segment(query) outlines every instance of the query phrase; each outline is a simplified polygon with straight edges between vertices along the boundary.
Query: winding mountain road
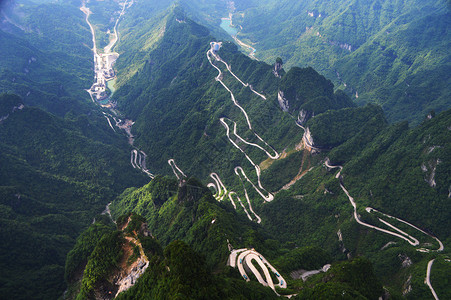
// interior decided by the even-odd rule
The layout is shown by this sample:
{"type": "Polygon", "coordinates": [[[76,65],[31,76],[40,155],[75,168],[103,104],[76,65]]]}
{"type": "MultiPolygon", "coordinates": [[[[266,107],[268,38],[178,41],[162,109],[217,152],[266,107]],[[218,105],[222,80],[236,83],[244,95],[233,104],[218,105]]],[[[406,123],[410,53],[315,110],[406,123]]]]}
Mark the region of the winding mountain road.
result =
{"type": "Polygon", "coordinates": [[[168,163],[171,167],[173,172],[177,178],[179,180],[180,180],[187,177],[184,173],[176,164],[174,159],[170,159],[169,158],[168,163]]]}
{"type": "Polygon", "coordinates": [[[153,174],[147,169],[146,164],[146,159],[147,155],[141,150],[140,150],[135,149],[131,150],[131,157],[130,161],[133,168],[138,169],[147,174],[151,179],[155,178],[155,175],[153,174]]]}
{"type": "MultiPolygon", "coordinates": [[[[361,221],[359,216],[357,213],[357,209],[356,204],[353,197],[352,197],[344,186],[343,181],[341,176],[342,166],[335,166],[331,165],[328,157],[325,162],[325,166],[330,169],[338,168],[341,170],[336,174],[335,178],[339,179],[341,189],[345,192],[354,209],[354,218],[358,223],[362,225],[397,237],[402,239],[406,241],[413,246],[417,246],[420,244],[419,240],[385,220],[378,218],[379,221],[395,231],[395,232],[384,229],[361,221]]],[[[444,250],[444,245],[438,238],[431,235],[419,228],[408,222],[393,216],[383,213],[382,213],[375,209],[367,206],[366,210],[368,213],[375,212],[380,214],[388,218],[396,220],[403,223],[432,238],[436,240],[439,246],[438,250],[432,250],[424,248],[417,248],[416,250],[420,252],[440,252],[444,250]]],[[[425,283],[430,288],[431,292],[436,300],[438,300],[438,297],[430,282],[430,276],[432,265],[435,259],[429,261],[426,274],[425,283]]]]}
{"type": "Polygon", "coordinates": [[[428,263],[426,275],[425,282],[425,284],[427,284],[435,300],[439,300],[439,299],[434,289],[433,288],[431,283],[430,280],[431,269],[433,264],[435,260],[436,259],[433,259],[428,262],[428,263]]]}
{"type": "MultiPolygon", "coordinates": [[[[233,146],[242,152],[254,168],[257,175],[257,186],[252,182],[245,173],[241,166],[236,166],[235,171],[236,175],[242,180],[245,193],[249,205],[249,209],[260,223],[261,219],[253,210],[248,197],[247,191],[244,185],[243,176],[248,181],[263,199],[268,202],[274,200],[274,195],[263,188],[260,177],[261,171],[259,165],[255,164],[249,156],[231,137],[231,131],[228,122],[233,123],[233,135],[241,142],[245,144],[256,148],[264,152],[270,159],[276,159],[280,157],[279,153],[265,141],[253,130],[251,122],[247,113],[244,109],[238,102],[233,93],[226,84],[222,81],[223,73],[221,69],[213,63],[213,59],[224,64],[229,73],[242,85],[245,87],[249,87],[252,92],[264,100],[266,100],[265,96],[255,91],[252,86],[247,83],[244,83],[237,75],[232,72],[230,65],[217,55],[214,49],[219,48],[222,44],[220,43],[210,42],[211,47],[207,52],[207,57],[210,64],[218,71],[218,75],[215,78],[230,94],[233,104],[240,109],[246,119],[247,125],[257,139],[262,142],[267,149],[255,143],[250,142],[241,137],[237,132],[237,123],[234,121],[227,118],[220,118],[220,122],[226,130],[226,136],[233,146]],[[269,148],[273,153],[268,152],[269,148]]],[[[229,193],[229,198],[236,208],[232,195],[236,195],[242,205],[241,199],[235,193],[231,195],[229,193]]],[[[221,187],[217,182],[218,192],[218,196],[222,192],[221,187]]]]}
{"type": "Polygon", "coordinates": [[[246,269],[250,270],[261,284],[265,286],[269,286],[275,293],[275,286],[272,278],[270,274],[270,270],[274,274],[278,281],[276,285],[282,288],[287,288],[287,284],[285,280],[271,264],[259,253],[253,249],[248,249],[244,248],[242,249],[232,250],[228,261],[230,266],[234,268],[237,267],[241,275],[246,281],[250,281],[248,274],[246,273],[246,269]],[[257,263],[263,272],[263,274],[254,266],[253,261],[257,263]]]}
{"type": "MultiPolygon", "coordinates": [[[[89,94],[93,102],[97,103],[92,95],[98,92],[93,92],[92,89],[98,81],[99,78],[105,80],[103,67],[101,67],[102,63],[102,57],[108,56],[106,60],[108,65],[107,69],[111,68],[115,60],[119,55],[116,53],[110,53],[112,49],[119,39],[119,35],[117,29],[120,19],[124,14],[129,1],[125,0],[122,4],[122,8],[117,19],[116,20],[114,28],[114,37],[104,49],[105,54],[99,55],[97,50],[95,30],[93,26],[89,21],[89,17],[92,13],[90,9],[86,7],[86,3],[84,0],[80,9],[86,16],[85,20],[91,30],[93,46],[94,63],[96,70],[96,81],[90,89],[86,90],[89,94]],[[113,56],[112,60],[108,59],[113,56]]],[[[127,120],[123,121],[114,117],[118,114],[114,110],[110,108],[114,115],[108,114],[102,111],[103,115],[107,120],[110,127],[116,132],[114,127],[111,122],[110,117],[115,121],[115,126],[125,131],[129,140],[129,144],[133,146],[133,136],[131,133],[131,128],[134,123],[132,120],[127,120]]],[[[153,179],[156,176],[148,170],[146,166],[146,159],[147,155],[143,150],[133,149],[131,152],[130,162],[133,168],[138,169],[153,179]]]]}

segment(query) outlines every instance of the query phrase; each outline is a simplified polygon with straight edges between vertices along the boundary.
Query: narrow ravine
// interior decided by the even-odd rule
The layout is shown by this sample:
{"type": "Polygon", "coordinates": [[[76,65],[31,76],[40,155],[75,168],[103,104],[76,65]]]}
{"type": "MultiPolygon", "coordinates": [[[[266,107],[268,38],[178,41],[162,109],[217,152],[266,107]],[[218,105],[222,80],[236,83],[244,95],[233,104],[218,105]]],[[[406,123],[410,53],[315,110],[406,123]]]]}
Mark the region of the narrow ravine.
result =
{"type": "MultiPolygon", "coordinates": [[[[90,89],[86,90],[89,94],[93,102],[106,109],[109,109],[111,113],[102,112],[107,121],[110,128],[116,133],[114,126],[124,131],[127,136],[129,144],[133,147],[134,138],[131,132],[134,121],[127,119],[123,120],[118,117],[115,105],[111,100],[111,95],[107,95],[107,81],[118,78],[113,68],[115,62],[120,54],[111,51],[119,39],[119,35],[117,28],[122,16],[125,14],[126,8],[131,6],[134,3],[126,0],[121,4],[122,6],[113,28],[114,36],[109,43],[103,50],[102,54],[99,53],[96,45],[96,39],[95,30],[92,24],[90,23],[89,18],[92,13],[90,9],[86,6],[86,2],[84,0],[80,9],[86,16],[85,20],[91,30],[93,46],[92,50],[93,54],[95,70],[95,75],[94,82],[90,89]],[[115,120],[115,125],[113,126],[111,119],[115,120]]],[[[148,170],[146,164],[146,153],[142,150],[135,147],[131,152],[130,164],[133,168],[138,169],[153,179],[156,176],[148,170]]]]}

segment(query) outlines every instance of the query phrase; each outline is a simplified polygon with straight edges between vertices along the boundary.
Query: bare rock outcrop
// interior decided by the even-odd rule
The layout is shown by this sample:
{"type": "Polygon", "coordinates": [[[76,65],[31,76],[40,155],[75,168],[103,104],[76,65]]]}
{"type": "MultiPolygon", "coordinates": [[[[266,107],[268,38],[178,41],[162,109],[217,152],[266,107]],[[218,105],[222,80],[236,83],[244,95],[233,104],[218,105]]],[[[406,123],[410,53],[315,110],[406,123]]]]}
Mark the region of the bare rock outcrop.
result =
{"type": "Polygon", "coordinates": [[[283,112],[288,112],[290,108],[289,105],[288,100],[284,97],[284,93],[283,91],[279,91],[278,94],[278,99],[279,105],[283,112]]]}

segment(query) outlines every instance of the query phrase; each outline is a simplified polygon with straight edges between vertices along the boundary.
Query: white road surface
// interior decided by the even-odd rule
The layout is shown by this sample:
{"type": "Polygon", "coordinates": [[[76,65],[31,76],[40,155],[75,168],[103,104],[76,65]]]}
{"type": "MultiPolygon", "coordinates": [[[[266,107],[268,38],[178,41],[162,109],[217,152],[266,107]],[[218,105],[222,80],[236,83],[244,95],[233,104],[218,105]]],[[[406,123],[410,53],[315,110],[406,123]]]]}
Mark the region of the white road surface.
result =
{"type": "Polygon", "coordinates": [[[187,177],[183,172],[176,164],[174,159],[170,159],[169,158],[168,163],[171,167],[174,173],[178,180],[180,180],[187,177]]]}
{"type": "Polygon", "coordinates": [[[436,259],[433,259],[428,262],[428,263],[426,275],[425,282],[425,284],[427,284],[435,300],[439,300],[439,299],[436,293],[431,284],[430,279],[431,269],[433,264],[435,260],[436,259]]]}
{"type": "MultiPolygon", "coordinates": [[[[344,186],[342,182],[341,177],[342,166],[331,166],[328,157],[325,162],[326,167],[333,169],[334,168],[339,168],[340,170],[335,177],[340,180],[340,186],[347,196],[352,205],[354,209],[354,217],[357,222],[362,225],[397,237],[405,240],[413,246],[417,246],[420,244],[419,240],[385,220],[378,218],[378,220],[396,232],[391,231],[368,224],[361,221],[357,213],[356,204],[354,200],[344,186]]],[[[439,246],[438,250],[432,250],[424,248],[417,248],[416,250],[420,252],[440,252],[444,250],[444,245],[438,238],[433,236],[429,234],[423,230],[408,222],[398,218],[381,212],[371,207],[366,208],[367,213],[376,212],[388,218],[397,220],[436,240],[439,246]]],[[[436,300],[439,299],[436,293],[431,284],[430,280],[430,276],[432,265],[435,259],[429,261],[426,274],[425,283],[430,289],[432,294],[436,300]]]]}
{"type": "Polygon", "coordinates": [[[247,159],[255,169],[257,177],[257,184],[254,184],[249,178],[241,166],[237,166],[234,171],[243,184],[244,191],[248,206],[248,210],[239,196],[233,191],[228,191],[216,173],[209,174],[215,183],[211,183],[207,186],[215,188],[215,197],[219,202],[228,196],[235,209],[237,208],[236,201],[238,201],[245,212],[248,218],[252,220],[251,213],[255,218],[259,224],[261,219],[255,212],[252,207],[247,191],[244,184],[244,179],[252,185],[252,186],[263,199],[268,202],[274,200],[274,195],[266,190],[262,185],[260,178],[261,171],[259,165],[254,163],[247,153],[232,139],[231,134],[233,134],[238,141],[252,147],[254,147],[264,152],[270,159],[276,159],[280,157],[279,153],[265,141],[253,130],[251,122],[247,113],[241,105],[239,104],[230,88],[222,81],[223,73],[220,68],[213,63],[213,59],[218,62],[224,64],[230,74],[242,85],[249,88],[252,92],[264,100],[266,100],[265,96],[257,91],[249,84],[242,81],[231,69],[230,65],[212,50],[217,45],[221,46],[221,43],[210,42],[211,47],[207,52],[207,57],[210,64],[219,72],[215,78],[230,94],[231,99],[233,103],[243,114],[246,120],[247,127],[262,144],[262,145],[248,141],[241,137],[237,131],[237,122],[226,118],[220,118],[220,122],[226,130],[227,137],[231,144],[243,153],[247,159]],[[233,133],[231,133],[229,123],[233,124],[233,133]]]}
{"type": "Polygon", "coordinates": [[[283,289],[287,287],[286,281],[279,273],[262,255],[253,249],[247,249],[243,248],[245,249],[232,250],[228,260],[230,266],[235,268],[237,266],[239,271],[241,275],[246,281],[250,281],[249,276],[246,272],[246,269],[250,270],[261,284],[265,286],[268,286],[275,291],[275,285],[270,273],[271,272],[273,273],[275,278],[277,278],[278,282],[276,285],[283,289]],[[254,266],[253,261],[257,263],[263,272],[263,274],[254,266]]]}

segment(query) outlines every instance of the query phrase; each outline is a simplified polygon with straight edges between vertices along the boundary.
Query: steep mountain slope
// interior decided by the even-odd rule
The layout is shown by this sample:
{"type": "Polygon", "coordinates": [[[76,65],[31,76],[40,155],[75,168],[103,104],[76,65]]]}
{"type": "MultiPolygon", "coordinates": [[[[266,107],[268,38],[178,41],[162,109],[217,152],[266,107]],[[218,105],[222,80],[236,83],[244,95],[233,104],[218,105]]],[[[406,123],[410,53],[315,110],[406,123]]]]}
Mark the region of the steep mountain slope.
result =
{"type": "MultiPolygon", "coordinates": [[[[208,189],[192,178],[178,186],[174,180],[161,177],[157,177],[149,184],[133,191],[127,191],[117,199],[111,207],[118,212],[131,209],[136,212],[140,211],[146,214],[146,219],[133,213],[120,216],[117,220],[117,225],[122,234],[112,229],[103,233],[103,237],[97,239],[97,245],[92,244],[100,231],[106,229],[103,224],[93,224],[78,240],[76,246],[69,255],[66,271],[74,269],[76,253],[87,258],[86,253],[93,253],[81,264],[86,266],[78,297],[87,291],[88,286],[92,287],[87,295],[109,299],[122,290],[122,278],[127,278],[126,291],[118,295],[116,299],[164,299],[178,294],[194,299],[233,299],[237,298],[254,299],[271,299],[277,297],[274,292],[252,281],[247,282],[238,274],[237,269],[229,267],[233,254],[229,256],[232,244],[236,248],[244,247],[260,249],[263,256],[274,262],[274,266],[282,271],[273,276],[287,278],[290,271],[297,267],[317,268],[332,260],[323,250],[313,247],[292,249],[277,245],[275,240],[268,238],[262,229],[236,214],[231,206],[218,203],[212,196],[208,189]],[[129,251],[129,241],[142,248],[144,252],[129,251]],[[135,260],[143,271],[126,271],[133,268],[135,260]],[[117,241],[123,251],[118,253],[117,241]],[[162,247],[157,240],[158,236],[162,243],[162,247]],[[90,249],[84,253],[82,249],[90,249]],[[147,218],[148,224],[143,223],[147,218]],[[280,257],[277,261],[272,258],[280,257]]],[[[372,271],[371,265],[367,260],[360,259],[350,262],[334,263],[330,271],[321,280],[324,287],[320,288],[315,281],[304,286],[301,282],[289,280],[290,289],[276,289],[278,293],[287,294],[297,293],[301,288],[303,297],[313,293],[325,297],[339,293],[344,289],[349,294],[371,299],[381,294],[381,288],[372,271]],[[351,276],[351,273],[362,275],[367,280],[361,280],[351,276]]],[[[71,299],[77,292],[77,282],[71,281],[71,299]]]]}
{"type": "MultiPolygon", "coordinates": [[[[171,174],[170,169],[181,182],[187,178],[185,174],[194,174],[208,184],[217,200],[229,202],[238,211],[257,223],[283,243],[294,243],[300,246],[315,245],[325,248],[336,259],[350,258],[361,254],[367,255],[375,265],[375,271],[393,295],[400,295],[412,285],[416,291],[411,296],[429,297],[430,291],[420,282],[428,261],[434,254],[420,255],[421,250],[432,253],[442,247],[434,237],[447,244],[449,233],[446,226],[450,211],[446,183],[449,179],[449,162],[436,164],[437,159],[449,161],[446,151],[440,154],[442,158],[430,159],[422,154],[428,146],[413,137],[440,134],[433,143],[448,145],[447,112],[415,129],[408,129],[407,124],[389,126],[380,107],[372,105],[354,108],[348,97],[339,92],[333,93],[333,85],[311,69],[294,68],[286,73],[275,67],[246,58],[230,43],[212,44],[207,31],[191,21],[177,8],[165,20],[164,30],[141,68],[115,94],[120,109],[136,120],[134,130],[136,141],[152,157],[150,166],[156,173],[171,174]],[[343,176],[338,179],[324,167],[328,153],[333,163],[344,163],[343,176]],[[393,234],[399,229],[419,239],[415,247],[393,234]],[[425,231],[413,229],[381,213],[389,214],[411,223],[425,231]],[[353,205],[344,191],[355,197],[355,218],[351,218],[353,205]],[[433,169],[437,187],[427,186],[433,169]],[[401,267],[404,255],[409,258],[411,268],[401,267]],[[313,156],[307,149],[318,151],[333,150],[313,156]],[[378,212],[364,210],[367,205],[377,208],[378,212]],[[348,167],[358,163],[353,173],[348,173],[348,167]]],[[[186,215],[182,227],[170,222],[174,207],[162,211],[147,200],[148,191],[127,191],[115,208],[122,212],[123,206],[144,214],[155,228],[169,224],[160,232],[167,242],[179,236],[185,238],[189,229],[186,215]]],[[[439,255],[442,261],[447,255],[439,255]]]]}
{"type": "Polygon", "coordinates": [[[110,129],[102,116],[84,116],[63,120],[39,109],[25,106],[20,98],[14,95],[2,94],[0,98],[0,160],[1,238],[0,261],[2,272],[0,289],[3,297],[16,299],[57,298],[64,290],[63,276],[66,253],[72,248],[75,239],[96,214],[100,213],[106,204],[125,188],[134,185],[139,186],[146,182],[145,176],[129,166],[129,151],[124,139],[110,129]]]}
{"type": "MultiPolygon", "coordinates": [[[[190,174],[195,174],[203,178],[213,172],[219,170],[226,173],[225,177],[234,177],[233,172],[236,162],[245,158],[226,138],[226,132],[220,120],[223,117],[237,122],[238,134],[244,138],[254,142],[254,132],[275,149],[281,151],[286,147],[292,147],[301,140],[302,133],[294,121],[298,115],[291,116],[282,112],[277,101],[278,85],[280,79],[273,74],[271,66],[253,61],[238,52],[233,44],[223,43],[219,55],[232,67],[233,75],[221,63],[211,62],[221,68],[223,82],[232,92],[238,104],[234,104],[230,92],[214,79],[219,73],[209,61],[207,54],[213,39],[205,28],[194,23],[184,16],[182,12],[175,10],[173,16],[165,19],[164,32],[154,49],[147,54],[145,59],[135,58],[145,63],[140,70],[116,91],[114,97],[118,104],[119,109],[136,121],[133,130],[136,137],[136,143],[149,154],[150,168],[159,173],[171,173],[167,161],[173,157],[181,169],[190,174]],[[226,161],[220,152],[231,153],[230,161],[226,161]],[[247,125],[247,119],[251,123],[252,131],[247,125]],[[249,80],[249,85],[244,84],[249,80]]],[[[315,83],[320,76],[313,70],[297,77],[288,75],[284,82],[294,84],[303,80],[317,91],[315,97],[321,96],[335,100],[331,83],[323,78],[315,83]]],[[[257,156],[256,162],[267,158],[263,151],[245,145],[240,142],[250,156],[257,156]]],[[[128,74],[126,66],[121,69],[121,58],[118,60],[118,77],[128,74]]],[[[330,103],[318,101],[318,106],[324,111],[331,107],[330,103]]],[[[303,95],[310,101],[317,101],[308,94],[303,95]]],[[[344,106],[352,104],[344,99],[344,106]]]]}
{"type": "MultiPolygon", "coordinates": [[[[328,140],[331,136],[340,138],[352,132],[340,145],[318,155],[325,160],[324,165],[343,164],[340,178],[334,168],[317,167],[303,177],[288,190],[278,193],[272,202],[264,206],[260,214],[264,228],[277,233],[282,242],[290,241],[300,245],[311,244],[318,245],[337,256],[345,254],[349,257],[364,254],[374,263],[375,271],[392,295],[402,294],[412,299],[431,296],[423,282],[427,262],[443,251],[441,245],[445,245],[443,254],[439,255],[441,261],[446,261],[449,252],[448,245],[450,241],[449,220],[451,209],[449,205],[450,189],[449,144],[450,140],[449,127],[449,110],[423,122],[421,126],[410,130],[405,122],[389,126],[379,120],[374,108],[369,107],[367,112],[373,112],[374,118],[368,117],[366,123],[355,123],[365,112],[358,108],[330,111],[311,119],[307,124],[310,128],[313,141],[328,140]],[[392,234],[397,232],[392,225],[418,239],[418,245],[414,246],[392,234]],[[359,221],[374,226],[369,228],[365,225],[357,223],[355,217],[351,219],[353,205],[346,193],[353,197],[359,221]],[[413,227],[386,215],[395,216],[418,227],[413,227]],[[390,232],[379,232],[380,227],[390,232]],[[327,155],[333,162],[328,164],[327,155]],[[440,242],[433,238],[437,236],[440,242]]],[[[438,274],[449,274],[449,266],[441,265],[436,274],[437,278],[443,278],[438,274]]],[[[436,292],[446,298],[450,289],[436,287],[436,292]]]]}
{"type": "MultiPolygon", "coordinates": [[[[130,272],[144,273],[134,287],[119,297],[124,299],[177,297],[198,298],[274,298],[274,292],[256,283],[280,283],[272,287],[278,294],[298,294],[298,299],[342,297],[344,291],[350,298],[377,299],[384,293],[378,280],[393,297],[430,298],[432,287],[424,284],[426,274],[432,273],[432,285],[441,298],[449,296],[450,206],[449,110],[439,114],[432,113],[418,128],[409,129],[407,123],[389,125],[381,108],[372,104],[355,108],[349,97],[313,69],[294,67],[285,72],[279,57],[273,66],[245,57],[232,42],[216,42],[207,29],[191,20],[178,5],[165,10],[172,2],[136,1],[128,10],[120,29],[117,90],[113,97],[118,106],[111,113],[137,121],[132,129],[136,145],[147,152],[147,167],[154,173],[172,177],[157,176],[150,183],[140,188],[149,179],[130,167],[130,146],[89,102],[81,111],[68,113],[70,104],[58,112],[64,119],[25,105],[16,96],[0,95],[0,190],[2,194],[1,267],[10,277],[1,277],[1,294],[13,298],[54,298],[61,295],[64,258],[78,234],[107,203],[114,199],[104,212],[117,217],[117,227],[105,216],[96,216],[92,226],[78,238],[74,248],[67,256],[65,277],[70,286],[68,296],[79,298],[112,298],[119,287],[136,281],[130,272]],[[265,268],[269,260],[275,269],[263,282],[250,268],[265,268]],[[38,278],[47,278],[44,285],[38,278]]],[[[98,1],[92,4],[103,12],[94,17],[99,45],[105,45],[114,20],[109,13],[116,13],[118,4],[113,1],[98,1]]],[[[53,49],[33,34],[26,36],[15,28],[5,39],[32,50],[34,42],[48,54],[53,49]]],[[[358,26],[350,26],[354,43],[363,47],[375,32],[360,32],[358,26]]],[[[212,19],[225,3],[192,1],[193,7],[210,6],[212,19]]],[[[258,2],[237,1],[238,8],[258,7],[258,2]]],[[[329,35],[346,36],[350,32],[333,28],[329,35]]],[[[85,21],[74,13],[65,16],[77,23],[85,21]]],[[[69,52],[71,43],[61,44],[55,39],[56,45],[69,52]]],[[[45,106],[46,97],[34,104],[45,106]]],[[[36,12],[48,11],[47,3],[36,12]]],[[[338,7],[345,17],[350,12],[338,7]]],[[[285,16],[297,15],[295,9],[285,16]]],[[[44,72],[46,64],[36,69],[44,72]]],[[[72,32],[84,31],[78,27],[72,32]]]]}
{"type": "Polygon", "coordinates": [[[69,111],[87,113],[93,106],[87,93],[83,90],[89,87],[91,83],[91,67],[92,69],[89,33],[84,21],[84,15],[79,9],[78,4],[62,3],[51,3],[37,4],[32,2],[18,3],[11,1],[7,1],[2,8],[0,16],[0,50],[3,55],[0,58],[0,92],[10,92],[20,95],[27,105],[37,106],[58,115],[63,116],[69,111]]]}
{"type": "Polygon", "coordinates": [[[237,28],[241,28],[238,38],[257,49],[256,56],[267,61],[272,61],[279,56],[290,66],[312,66],[350,94],[355,95],[358,103],[377,103],[383,106],[389,121],[407,120],[417,125],[426,113],[434,109],[438,111],[446,110],[450,105],[450,58],[449,49],[451,40],[450,31],[450,14],[448,1],[358,1],[354,0],[340,1],[331,0],[327,1],[288,1],[270,1],[241,6],[233,15],[233,22],[237,28]]]}

